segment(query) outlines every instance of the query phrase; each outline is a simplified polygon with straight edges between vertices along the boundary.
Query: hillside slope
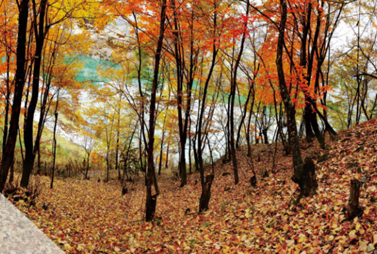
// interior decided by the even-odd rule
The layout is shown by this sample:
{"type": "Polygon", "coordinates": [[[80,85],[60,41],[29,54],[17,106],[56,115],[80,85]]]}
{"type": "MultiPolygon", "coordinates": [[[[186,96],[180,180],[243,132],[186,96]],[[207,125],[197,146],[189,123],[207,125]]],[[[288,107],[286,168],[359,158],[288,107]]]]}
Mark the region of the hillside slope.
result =
{"type": "MultiPolygon", "coordinates": [[[[376,151],[377,135],[377,120],[373,120],[341,133],[337,139],[328,143],[327,150],[321,150],[315,145],[302,144],[304,155],[315,155],[323,161],[317,164],[318,192],[314,197],[301,199],[300,203],[296,205],[292,202],[298,195],[297,187],[290,179],[292,172],[291,158],[283,154],[282,147],[278,145],[275,169],[271,170],[274,146],[262,145],[253,146],[253,163],[247,158],[245,149],[238,150],[240,183],[235,186],[232,174],[228,175],[222,173],[231,171],[231,163],[223,165],[220,160],[214,165],[215,175],[210,204],[210,210],[201,215],[197,214],[200,192],[199,174],[190,175],[188,185],[180,189],[178,180],[167,176],[159,176],[161,194],[157,200],[157,219],[152,223],[143,222],[145,194],[142,177],[136,182],[128,186],[132,191],[122,197],[119,184],[68,179],[56,182],[55,189],[44,189],[36,206],[30,208],[22,204],[16,204],[27,216],[67,253],[211,253],[377,253],[377,243],[377,155],[376,151]],[[354,178],[359,178],[363,183],[360,195],[360,202],[364,210],[363,216],[352,221],[345,221],[344,207],[348,204],[350,180],[354,178]],[[248,181],[253,174],[251,168],[253,164],[257,174],[257,187],[252,187],[248,181]],[[263,179],[261,175],[268,169],[270,175],[263,179]]],[[[48,178],[42,178],[42,182],[47,182],[48,178]]]]}
{"type": "MultiPolygon", "coordinates": [[[[61,131],[56,133],[57,145],[57,151],[56,162],[58,166],[62,166],[64,167],[69,160],[77,160],[81,162],[86,156],[84,148],[77,144],[67,138],[67,134],[61,131]]],[[[42,136],[41,141],[41,161],[43,165],[45,161],[48,165],[52,163],[52,156],[53,126],[53,120],[49,119],[47,122],[47,126],[44,127],[42,136]]],[[[22,159],[20,141],[18,137],[15,149],[16,169],[22,168],[22,159]]],[[[34,122],[34,139],[36,135],[38,122],[34,122]]],[[[21,137],[23,152],[25,152],[24,142],[21,137]]],[[[0,135],[0,144],[4,143],[3,142],[3,137],[4,136],[0,135]]],[[[3,126],[3,119],[0,119],[0,126],[3,126]]],[[[23,138],[23,133],[21,133],[21,134],[23,138]]]]}

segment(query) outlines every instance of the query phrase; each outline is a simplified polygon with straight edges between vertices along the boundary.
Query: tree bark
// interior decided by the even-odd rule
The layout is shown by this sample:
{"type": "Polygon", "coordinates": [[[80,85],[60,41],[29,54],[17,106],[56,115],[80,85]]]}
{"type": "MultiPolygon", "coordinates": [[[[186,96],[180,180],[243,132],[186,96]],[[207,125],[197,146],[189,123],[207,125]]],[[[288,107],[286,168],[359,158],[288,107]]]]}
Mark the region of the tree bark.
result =
{"type": "Polygon", "coordinates": [[[160,62],[162,50],[164,36],[165,30],[166,8],[166,0],[162,0],[160,26],[159,35],[155,54],[154,71],[150,103],[148,139],[148,145],[147,149],[148,159],[148,163],[146,181],[146,221],[150,221],[154,218],[157,200],[158,193],[152,196],[152,187],[154,175],[154,167],[153,154],[154,142],[155,122],[156,114],[155,110],[156,106],[156,93],[158,85],[158,81],[160,62]]]}
{"type": "MultiPolygon", "coordinates": [[[[57,147],[56,132],[58,118],[58,114],[59,96],[59,89],[58,91],[57,98],[57,102],[54,114],[55,116],[54,128],[53,135],[53,159],[52,172],[50,188],[52,189],[53,187],[54,178],[55,172],[56,154],[57,147]]],[[[87,164],[89,165],[89,160],[87,164]]]]}
{"type": "MultiPolygon", "coordinates": [[[[311,177],[314,177],[314,169],[310,172],[306,172],[305,169],[300,150],[295,116],[295,107],[292,103],[287,87],[285,80],[283,65],[283,58],[284,36],[287,18],[287,7],[286,0],[280,0],[281,18],[279,28],[279,32],[277,48],[276,62],[278,73],[279,86],[281,95],[285,106],[287,119],[290,149],[292,153],[292,157],[294,170],[294,174],[292,180],[299,185],[300,189],[300,197],[313,193],[313,189],[315,189],[316,185],[311,177]]],[[[305,165],[311,165],[308,161],[305,165]]]]}
{"type": "Polygon", "coordinates": [[[202,193],[200,198],[199,213],[201,213],[208,210],[208,207],[211,195],[211,186],[214,179],[214,175],[211,174],[206,176],[206,180],[202,189],[202,193]]]}
{"type": "Polygon", "coordinates": [[[3,154],[1,163],[1,167],[0,174],[1,172],[0,183],[0,194],[3,190],[8,174],[9,168],[10,168],[14,158],[14,151],[17,139],[17,135],[19,123],[19,115],[20,115],[23,90],[25,83],[25,55],[26,37],[28,20],[28,16],[29,0],[22,0],[19,4],[18,38],[17,41],[17,64],[15,76],[15,88],[13,98],[11,117],[10,124],[7,141],[3,154]]]}
{"type": "Polygon", "coordinates": [[[350,195],[349,202],[347,208],[347,220],[351,220],[358,216],[362,215],[363,210],[361,208],[359,205],[359,199],[361,182],[355,179],[351,181],[350,195]]]}
{"type": "Polygon", "coordinates": [[[36,154],[34,148],[33,130],[34,120],[34,115],[38,100],[40,71],[42,59],[42,53],[44,41],[46,34],[44,22],[45,22],[45,17],[47,2],[47,0],[42,0],[40,4],[39,23],[37,29],[36,19],[37,21],[36,5],[35,0],[33,0],[34,27],[36,38],[36,52],[34,58],[33,80],[32,89],[32,95],[30,103],[28,108],[24,133],[25,155],[25,159],[23,165],[23,169],[21,181],[21,186],[26,188],[28,186],[29,182],[30,175],[33,169],[36,154]]]}

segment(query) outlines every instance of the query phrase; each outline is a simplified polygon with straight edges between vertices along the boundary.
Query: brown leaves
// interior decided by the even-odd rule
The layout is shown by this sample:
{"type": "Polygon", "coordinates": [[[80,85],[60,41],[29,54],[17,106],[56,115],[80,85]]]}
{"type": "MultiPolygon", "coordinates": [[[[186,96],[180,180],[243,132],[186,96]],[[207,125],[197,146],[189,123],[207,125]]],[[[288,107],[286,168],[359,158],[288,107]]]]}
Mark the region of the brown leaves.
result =
{"type": "Polygon", "coordinates": [[[67,253],[96,253],[100,252],[127,253],[151,252],[164,253],[192,253],[316,253],[364,253],[373,252],[377,247],[377,221],[376,194],[377,190],[376,151],[372,145],[375,139],[373,131],[377,129],[377,123],[373,123],[350,130],[347,135],[349,140],[344,139],[345,133],[341,133],[341,138],[330,145],[329,158],[316,166],[319,186],[317,195],[310,198],[303,198],[298,205],[292,205],[292,198],[297,197],[296,186],[290,179],[292,173],[291,159],[287,156],[283,156],[284,150],[279,146],[277,157],[278,167],[266,178],[262,179],[262,173],[272,166],[272,161],[265,151],[269,147],[255,146],[253,154],[256,158],[259,154],[262,161],[254,163],[258,180],[255,188],[251,187],[249,181],[253,174],[248,166],[247,158],[239,155],[241,181],[237,186],[233,186],[233,175],[222,176],[223,172],[232,172],[231,163],[223,165],[220,160],[215,164],[216,169],[208,211],[200,215],[197,214],[201,189],[194,183],[200,179],[197,174],[189,175],[187,187],[179,188],[179,183],[166,176],[160,176],[161,192],[158,200],[156,215],[161,217],[148,224],[143,221],[145,196],[142,176],[140,177],[136,190],[121,197],[121,187],[115,184],[73,180],[57,181],[54,191],[46,189],[41,195],[36,207],[29,209],[22,209],[37,225],[67,253]],[[366,180],[360,190],[360,204],[364,209],[364,216],[350,221],[345,221],[344,206],[349,202],[349,181],[355,177],[361,180],[364,175],[366,180]],[[364,144],[363,151],[354,152],[360,144],[364,144]],[[357,161],[357,166],[346,166],[357,161]],[[42,208],[44,203],[49,205],[47,209],[42,208]],[[364,135],[357,135],[362,130],[364,135]]]}

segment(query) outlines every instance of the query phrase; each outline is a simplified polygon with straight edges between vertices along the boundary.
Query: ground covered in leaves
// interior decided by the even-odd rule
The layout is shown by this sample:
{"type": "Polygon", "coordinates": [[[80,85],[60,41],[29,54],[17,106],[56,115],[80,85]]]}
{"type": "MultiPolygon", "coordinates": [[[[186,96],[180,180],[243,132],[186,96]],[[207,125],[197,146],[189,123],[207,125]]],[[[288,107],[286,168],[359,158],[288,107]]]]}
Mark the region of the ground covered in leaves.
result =
{"type": "Polygon", "coordinates": [[[220,160],[214,165],[215,177],[210,204],[210,210],[201,215],[197,214],[199,199],[201,193],[199,174],[190,175],[187,186],[180,188],[178,180],[164,175],[159,178],[161,193],[157,200],[156,219],[151,223],[143,222],[145,195],[142,177],[139,182],[127,187],[135,189],[122,197],[120,184],[68,179],[57,180],[52,191],[47,186],[48,178],[41,178],[46,185],[35,206],[30,207],[17,201],[17,206],[58,245],[67,253],[259,253],[377,253],[377,121],[373,120],[339,134],[337,140],[329,141],[325,150],[321,150],[317,147],[303,143],[303,154],[314,156],[316,160],[319,187],[316,195],[310,198],[302,198],[298,205],[293,202],[298,194],[297,187],[290,179],[292,172],[291,158],[284,155],[282,148],[278,145],[275,169],[272,168],[274,145],[257,145],[253,147],[253,162],[246,154],[245,150],[237,151],[240,164],[240,184],[234,185],[233,174],[228,175],[223,172],[232,172],[230,163],[223,165],[220,160]],[[350,181],[353,177],[359,179],[362,183],[360,203],[364,210],[362,217],[346,222],[344,207],[348,204],[350,181]],[[253,165],[257,173],[257,186],[253,188],[249,182],[253,165]],[[261,177],[265,170],[269,171],[268,177],[261,177]]]}

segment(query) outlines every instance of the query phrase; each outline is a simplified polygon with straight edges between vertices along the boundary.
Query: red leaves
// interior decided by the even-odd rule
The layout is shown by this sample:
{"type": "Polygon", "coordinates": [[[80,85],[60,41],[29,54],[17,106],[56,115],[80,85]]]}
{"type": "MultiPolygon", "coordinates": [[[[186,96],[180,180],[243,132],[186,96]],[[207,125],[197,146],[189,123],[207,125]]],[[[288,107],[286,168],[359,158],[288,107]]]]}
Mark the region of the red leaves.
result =
{"type": "MultiPolygon", "coordinates": [[[[339,253],[366,253],[376,248],[377,240],[377,209],[375,205],[377,177],[374,167],[377,163],[375,144],[377,139],[377,119],[343,133],[339,140],[329,144],[332,150],[326,151],[318,150],[329,154],[328,159],[316,165],[319,186],[317,195],[310,198],[303,198],[298,205],[291,204],[297,193],[297,187],[290,179],[292,173],[291,158],[283,155],[282,146],[278,145],[277,159],[278,164],[273,175],[261,181],[260,174],[271,165],[270,158],[262,154],[268,154],[271,149],[268,145],[255,145],[253,154],[255,158],[261,154],[261,162],[255,162],[258,180],[257,186],[253,189],[246,179],[251,173],[247,166],[247,161],[240,159],[240,175],[246,175],[236,187],[232,187],[232,176],[222,176],[222,172],[232,172],[232,164],[217,163],[209,211],[199,215],[195,212],[185,213],[188,208],[192,211],[197,211],[201,189],[193,183],[199,179],[198,174],[189,175],[187,187],[178,188],[179,184],[161,175],[161,190],[162,194],[157,203],[157,215],[162,218],[149,223],[143,222],[144,193],[143,178],[140,178],[135,190],[121,198],[118,185],[68,179],[56,183],[58,187],[52,191],[48,189],[42,192],[39,204],[30,209],[21,209],[52,239],[67,253],[94,252],[130,252],[137,253],[143,251],[162,253],[174,252],[221,253],[269,253],[293,253],[297,251],[309,253],[325,253],[335,249],[339,253]],[[344,221],[343,205],[348,202],[349,180],[355,176],[361,180],[366,174],[368,178],[361,190],[361,204],[364,208],[364,216],[353,221],[344,221]],[[361,169],[361,174],[351,165],[356,161],[361,169]],[[47,211],[41,208],[41,203],[51,203],[47,211]],[[356,152],[360,146],[365,149],[356,152]],[[231,187],[225,192],[225,187],[231,187]]],[[[312,146],[303,152],[311,153],[311,149],[320,149],[312,146]]]]}

